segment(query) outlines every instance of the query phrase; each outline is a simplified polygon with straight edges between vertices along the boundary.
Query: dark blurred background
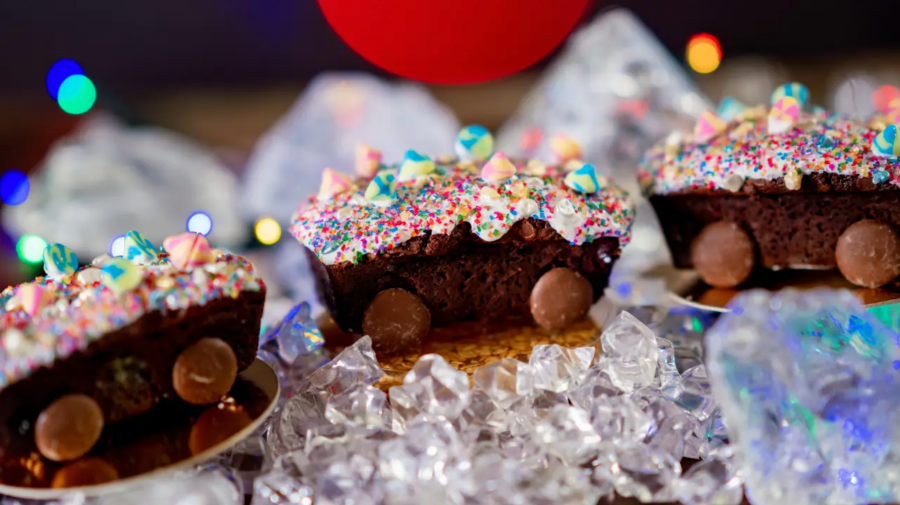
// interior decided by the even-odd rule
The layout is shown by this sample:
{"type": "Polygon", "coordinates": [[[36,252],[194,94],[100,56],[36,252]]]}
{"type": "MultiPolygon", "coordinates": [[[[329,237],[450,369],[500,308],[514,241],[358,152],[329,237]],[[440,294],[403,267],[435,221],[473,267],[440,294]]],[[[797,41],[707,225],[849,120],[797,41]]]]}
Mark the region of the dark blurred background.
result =
{"type": "MultiPolygon", "coordinates": [[[[126,119],[160,125],[186,134],[210,146],[246,154],[317,73],[332,70],[378,71],[344,45],[327,24],[315,0],[3,0],[0,4],[0,171],[16,167],[28,173],[38,164],[53,141],[72,129],[82,118],[63,113],[45,89],[45,75],[52,64],[63,57],[77,60],[98,88],[98,108],[110,108],[126,119]]],[[[582,22],[617,4],[635,13],[685,68],[685,46],[693,34],[710,33],[719,39],[724,57],[718,70],[708,74],[691,73],[705,93],[715,101],[761,72],[766,72],[765,93],[784,81],[797,80],[809,85],[814,97],[831,96],[855,75],[869,74],[900,86],[900,32],[897,28],[895,3],[887,0],[827,1],[636,0],[614,4],[592,0],[582,22]]],[[[428,86],[437,99],[449,106],[464,123],[479,123],[495,130],[507,119],[534,84],[552,54],[529,70],[497,81],[465,86],[428,86]]],[[[6,285],[17,268],[3,257],[0,284],[6,285]]]]}
{"type": "MultiPolygon", "coordinates": [[[[44,73],[54,61],[65,56],[75,57],[99,82],[121,93],[156,92],[172,87],[212,85],[255,86],[261,83],[303,80],[325,69],[372,69],[341,42],[326,23],[315,0],[87,0],[5,0],[0,6],[0,91],[42,89],[44,73]]],[[[730,58],[750,54],[785,59],[835,59],[862,52],[895,50],[900,40],[893,11],[895,4],[887,0],[829,1],[642,0],[619,2],[640,17],[675,55],[681,53],[690,35],[699,32],[715,33],[730,58]]],[[[593,0],[588,17],[613,3],[593,0]]]]}

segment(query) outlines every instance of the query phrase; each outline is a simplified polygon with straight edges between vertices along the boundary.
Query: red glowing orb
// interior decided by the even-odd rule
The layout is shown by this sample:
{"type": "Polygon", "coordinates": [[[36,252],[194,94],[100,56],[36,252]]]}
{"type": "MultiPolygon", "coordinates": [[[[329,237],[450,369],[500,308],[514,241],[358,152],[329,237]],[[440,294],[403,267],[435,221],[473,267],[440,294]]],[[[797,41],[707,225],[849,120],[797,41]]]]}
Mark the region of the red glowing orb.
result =
{"type": "Polygon", "coordinates": [[[550,1],[546,0],[319,0],[319,4],[327,20],[347,45],[375,65],[394,74],[421,81],[445,84],[462,84],[486,81],[512,74],[533,64],[549,53],[563,41],[579,21],[591,0],[550,1]]]}

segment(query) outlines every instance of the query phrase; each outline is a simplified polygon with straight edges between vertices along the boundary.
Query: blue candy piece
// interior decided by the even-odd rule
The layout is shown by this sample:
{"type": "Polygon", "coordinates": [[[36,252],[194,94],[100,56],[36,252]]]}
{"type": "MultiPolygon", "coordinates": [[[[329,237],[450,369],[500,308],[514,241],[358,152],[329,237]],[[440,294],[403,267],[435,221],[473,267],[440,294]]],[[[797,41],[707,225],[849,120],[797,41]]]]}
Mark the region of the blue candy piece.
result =
{"type": "Polygon", "coordinates": [[[717,110],[717,115],[727,121],[731,121],[747,109],[747,106],[735,98],[730,96],[723,98],[717,110]]]}
{"type": "Polygon", "coordinates": [[[884,170],[875,170],[872,175],[872,179],[873,183],[878,184],[882,184],[888,182],[889,178],[888,172],[884,170]]]}
{"type": "Polygon", "coordinates": [[[43,252],[43,267],[46,274],[52,278],[57,279],[74,274],[77,270],[79,266],[77,256],[73,251],[62,244],[54,243],[46,247],[43,252]]]}
{"type": "Polygon", "coordinates": [[[494,151],[494,141],[493,137],[488,129],[479,125],[470,125],[465,127],[459,132],[455,145],[455,150],[459,159],[467,161],[484,161],[491,157],[494,151]]]}
{"type": "Polygon", "coordinates": [[[791,97],[797,100],[801,109],[806,109],[809,103],[810,95],[808,88],[804,85],[798,82],[794,82],[780,85],[773,93],[771,99],[771,104],[773,105],[782,98],[787,97],[791,97]]]}
{"type": "Polygon", "coordinates": [[[881,156],[893,157],[900,156],[900,142],[897,142],[898,125],[892,124],[886,127],[883,131],[878,134],[872,142],[871,149],[874,154],[881,156]]]}
{"type": "Polygon", "coordinates": [[[125,237],[124,248],[124,258],[138,264],[149,264],[158,259],[158,251],[152,243],[137,231],[132,230],[127,233],[125,237]]]}

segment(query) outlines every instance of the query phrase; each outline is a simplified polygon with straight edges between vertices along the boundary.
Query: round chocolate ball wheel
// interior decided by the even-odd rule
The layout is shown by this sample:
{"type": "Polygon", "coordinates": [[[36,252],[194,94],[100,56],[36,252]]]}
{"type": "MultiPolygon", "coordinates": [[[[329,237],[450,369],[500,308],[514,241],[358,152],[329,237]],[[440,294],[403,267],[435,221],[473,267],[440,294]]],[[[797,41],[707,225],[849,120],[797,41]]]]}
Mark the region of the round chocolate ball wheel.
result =
{"type": "Polygon", "coordinates": [[[364,313],[362,325],[364,334],[370,336],[375,351],[385,354],[391,354],[417,347],[428,334],[431,324],[431,316],[430,311],[419,296],[399,288],[390,288],[378,293],[366,309],[364,313]]]}
{"type": "Polygon", "coordinates": [[[186,402],[197,405],[207,405],[217,402],[230,391],[236,379],[238,370],[237,359],[230,345],[218,338],[204,338],[182,352],[177,359],[173,371],[173,386],[177,394],[186,402]]]}
{"type": "Polygon", "coordinates": [[[711,286],[719,288],[729,288],[737,286],[749,278],[755,266],[755,250],[753,241],[744,229],[734,222],[720,221],[707,225],[693,241],[691,245],[691,262],[705,283],[711,286]]]}
{"type": "Polygon", "coordinates": [[[62,467],[54,474],[51,486],[53,488],[66,488],[97,485],[117,480],[119,476],[115,468],[105,461],[101,459],[92,457],[72,462],[62,467]]]}
{"type": "Polygon", "coordinates": [[[81,457],[89,452],[100,438],[104,427],[104,416],[100,407],[94,399],[82,394],[72,394],[60,398],[53,402],[40,413],[35,425],[35,443],[40,453],[48,459],[58,462],[70,461],[81,457]]]}
{"type": "Polygon", "coordinates": [[[542,328],[553,331],[563,330],[572,324],[585,318],[594,300],[592,284],[577,271],[567,268],[555,268],[542,275],[533,288],[530,297],[530,307],[535,323],[542,328]]]}
{"type": "Polygon", "coordinates": [[[192,425],[188,441],[188,446],[192,455],[197,455],[223,442],[251,424],[252,420],[249,415],[243,408],[232,405],[220,405],[207,408],[192,425]]]}
{"type": "Polygon", "coordinates": [[[877,220],[862,220],[850,226],[839,236],[835,252],[836,262],[841,273],[847,280],[856,285],[869,288],[881,287],[900,277],[900,235],[895,228],[888,224],[877,220]]]}

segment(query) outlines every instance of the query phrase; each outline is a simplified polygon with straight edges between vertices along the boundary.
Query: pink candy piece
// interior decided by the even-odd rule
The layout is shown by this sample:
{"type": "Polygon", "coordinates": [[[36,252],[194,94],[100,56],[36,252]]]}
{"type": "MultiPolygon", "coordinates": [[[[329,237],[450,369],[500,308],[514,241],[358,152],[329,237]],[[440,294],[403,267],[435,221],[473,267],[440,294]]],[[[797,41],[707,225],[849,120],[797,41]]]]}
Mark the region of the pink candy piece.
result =
{"type": "Polygon", "coordinates": [[[701,115],[696,124],[694,130],[694,139],[696,143],[705,143],[711,140],[725,130],[726,126],[726,122],[719,117],[714,113],[710,111],[704,111],[701,115]]]}
{"type": "Polygon", "coordinates": [[[383,156],[381,151],[363,144],[358,144],[356,151],[356,157],[355,170],[357,175],[366,179],[372,179],[375,175],[379,167],[382,162],[383,156]]]}
{"type": "Polygon", "coordinates": [[[516,174],[516,167],[508,159],[505,154],[498,152],[491,157],[484,165],[481,172],[481,178],[486,181],[491,182],[500,182],[508,179],[516,174]]]}
{"type": "Polygon", "coordinates": [[[179,268],[184,268],[206,264],[214,261],[215,257],[207,239],[204,235],[186,232],[168,238],[164,240],[163,245],[169,256],[169,261],[179,268]]]}
{"type": "Polygon", "coordinates": [[[349,190],[353,180],[347,175],[330,168],[326,168],[323,172],[322,181],[318,195],[320,200],[328,200],[332,198],[336,195],[349,190]]]}
{"type": "Polygon", "coordinates": [[[16,296],[21,304],[24,311],[33,317],[49,304],[53,298],[51,290],[37,284],[30,283],[19,285],[16,296]]]}

